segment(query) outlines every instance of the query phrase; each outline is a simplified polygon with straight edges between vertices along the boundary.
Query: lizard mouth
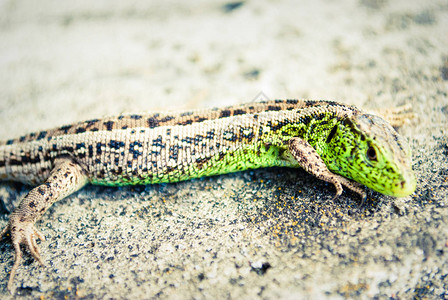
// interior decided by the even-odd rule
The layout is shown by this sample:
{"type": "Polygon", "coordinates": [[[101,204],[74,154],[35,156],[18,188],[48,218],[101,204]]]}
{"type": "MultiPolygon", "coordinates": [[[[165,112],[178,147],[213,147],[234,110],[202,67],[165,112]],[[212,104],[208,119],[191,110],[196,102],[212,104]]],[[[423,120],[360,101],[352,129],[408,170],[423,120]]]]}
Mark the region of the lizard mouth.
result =
{"type": "Polygon", "coordinates": [[[415,191],[416,187],[416,180],[414,175],[411,171],[411,173],[405,174],[402,179],[402,180],[394,184],[392,187],[390,195],[392,196],[399,197],[403,197],[411,195],[415,191]]]}

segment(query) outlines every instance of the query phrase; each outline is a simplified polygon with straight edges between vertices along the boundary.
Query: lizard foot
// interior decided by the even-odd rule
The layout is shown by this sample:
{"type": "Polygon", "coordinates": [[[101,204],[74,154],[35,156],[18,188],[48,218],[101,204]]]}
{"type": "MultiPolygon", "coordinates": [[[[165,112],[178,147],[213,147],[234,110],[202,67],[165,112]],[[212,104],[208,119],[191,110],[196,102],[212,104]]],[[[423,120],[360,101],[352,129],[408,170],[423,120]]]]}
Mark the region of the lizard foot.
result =
{"type": "Polygon", "coordinates": [[[332,200],[334,200],[342,194],[344,186],[358,194],[364,199],[367,197],[362,184],[350,180],[340,175],[332,173],[327,167],[322,159],[314,148],[306,141],[297,137],[291,139],[289,142],[289,150],[298,163],[304,170],[320,179],[333,184],[336,189],[336,193],[332,200]]]}
{"type": "MultiPolygon", "coordinates": [[[[365,189],[363,185],[355,181],[350,180],[342,176],[335,174],[334,175],[337,179],[338,182],[352,191],[360,195],[362,199],[362,203],[363,203],[367,196],[365,189]]],[[[337,198],[340,194],[336,193],[336,194],[333,199],[333,200],[337,198]]]]}
{"type": "Polygon", "coordinates": [[[22,257],[21,245],[25,245],[33,257],[43,266],[43,262],[40,256],[36,240],[45,240],[44,236],[35,228],[34,224],[42,215],[51,204],[81,188],[87,183],[87,177],[82,169],[80,165],[75,164],[71,159],[61,158],[54,161],[54,169],[51,171],[50,176],[45,183],[32,189],[22,200],[19,205],[10,216],[9,222],[5,229],[0,233],[0,238],[9,230],[11,237],[11,241],[15,251],[15,261],[10,273],[9,281],[7,286],[9,291],[12,292],[13,282],[14,277],[21,263],[22,257]]]}
{"type": "Polygon", "coordinates": [[[12,218],[7,225],[0,234],[0,239],[9,231],[11,234],[11,241],[13,245],[15,252],[15,261],[10,273],[10,275],[7,286],[8,290],[12,293],[13,284],[13,280],[15,276],[16,272],[20,265],[22,258],[22,252],[19,245],[24,244],[28,248],[32,256],[43,266],[44,264],[41,258],[37,244],[36,239],[45,240],[45,238],[35,227],[33,223],[27,222],[21,222],[19,220],[12,218]]]}

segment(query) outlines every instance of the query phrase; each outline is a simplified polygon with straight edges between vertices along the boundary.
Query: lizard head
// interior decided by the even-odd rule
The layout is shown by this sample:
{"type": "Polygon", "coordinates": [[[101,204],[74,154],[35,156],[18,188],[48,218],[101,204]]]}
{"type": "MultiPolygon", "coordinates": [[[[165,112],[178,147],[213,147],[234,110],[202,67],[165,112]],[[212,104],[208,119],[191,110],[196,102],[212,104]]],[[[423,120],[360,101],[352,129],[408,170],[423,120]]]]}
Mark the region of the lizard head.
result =
{"type": "Polygon", "coordinates": [[[416,187],[416,183],[415,176],[411,167],[411,160],[410,149],[404,139],[394,130],[390,124],[383,119],[374,115],[360,113],[350,118],[345,119],[337,125],[333,127],[327,140],[327,145],[333,159],[329,164],[329,169],[336,173],[352,179],[374,190],[384,194],[399,197],[407,196],[413,193],[416,187]]]}

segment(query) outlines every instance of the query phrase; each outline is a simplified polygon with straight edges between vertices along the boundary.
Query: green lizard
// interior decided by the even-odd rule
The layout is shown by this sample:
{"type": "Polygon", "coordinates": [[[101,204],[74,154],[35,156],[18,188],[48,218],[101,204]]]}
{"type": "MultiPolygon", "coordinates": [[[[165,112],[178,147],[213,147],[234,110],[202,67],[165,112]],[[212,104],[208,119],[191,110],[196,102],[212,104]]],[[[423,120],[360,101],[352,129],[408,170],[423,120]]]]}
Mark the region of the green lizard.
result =
{"type": "Polygon", "coordinates": [[[377,116],[363,113],[355,107],[329,101],[275,100],[223,108],[174,113],[132,114],[109,118],[91,120],[51,130],[34,133],[0,143],[0,179],[16,181],[38,186],[30,191],[11,215],[7,225],[0,234],[0,238],[9,231],[16,254],[7,289],[12,290],[14,276],[20,264],[22,255],[20,244],[26,245],[33,257],[43,265],[35,239],[44,240],[44,236],[33,225],[54,202],[63,198],[78,190],[88,183],[101,185],[116,186],[172,182],[256,168],[277,166],[297,168],[301,167],[318,178],[334,184],[337,198],[341,194],[344,186],[365,197],[362,185],[384,194],[400,197],[412,194],[417,186],[410,162],[410,151],[405,142],[386,121],[377,116]]]}

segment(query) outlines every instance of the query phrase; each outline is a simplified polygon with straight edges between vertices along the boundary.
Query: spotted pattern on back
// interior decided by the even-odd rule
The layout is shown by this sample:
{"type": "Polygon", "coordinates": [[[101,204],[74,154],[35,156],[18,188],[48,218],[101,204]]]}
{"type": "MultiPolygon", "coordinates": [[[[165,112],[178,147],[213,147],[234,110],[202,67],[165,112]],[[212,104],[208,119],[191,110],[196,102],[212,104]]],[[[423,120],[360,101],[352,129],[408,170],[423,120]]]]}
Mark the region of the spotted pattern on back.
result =
{"type": "Polygon", "coordinates": [[[181,112],[149,113],[131,114],[124,114],[117,117],[108,117],[101,119],[93,119],[69,125],[65,125],[55,129],[41,131],[32,133],[18,138],[5,141],[0,141],[0,145],[9,145],[24,142],[36,141],[48,139],[52,137],[70,134],[76,134],[85,132],[108,131],[123,129],[140,127],[147,128],[154,128],[164,126],[185,125],[234,116],[248,114],[270,111],[277,111],[299,109],[310,107],[316,107],[322,105],[341,105],[337,102],[321,100],[319,101],[290,99],[288,100],[276,100],[261,102],[256,102],[228,107],[196,110],[181,112]]]}
{"type": "Polygon", "coordinates": [[[192,178],[226,173],[253,168],[273,166],[298,166],[293,162],[279,158],[285,151],[285,143],[293,136],[301,136],[310,140],[313,145],[318,142],[314,137],[317,129],[325,131],[330,130],[326,124],[332,119],[346,117],[357,111],[353,108],[330,101],[275,100],[261,103],[252,103],[227,108],[175,113],[157,113],[148,115],[132,114],[99,120],[91,120],[40,133],[32,134],[3,144],[0,149],[0,175],[8,179],[35,184],[43,181],[51,170],[53,162],[58,157],[69,156],[83,167],[92,183],[110,185],[141,184],[178,181],[192,178]]]}

